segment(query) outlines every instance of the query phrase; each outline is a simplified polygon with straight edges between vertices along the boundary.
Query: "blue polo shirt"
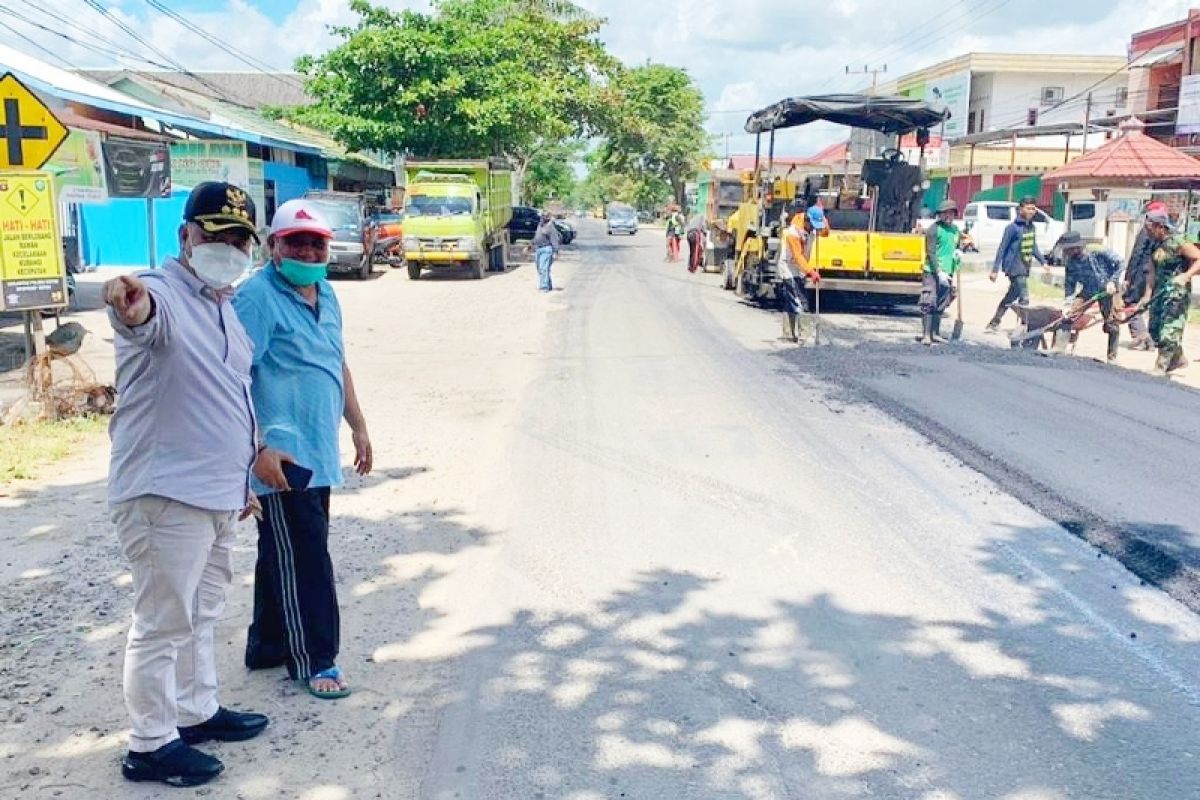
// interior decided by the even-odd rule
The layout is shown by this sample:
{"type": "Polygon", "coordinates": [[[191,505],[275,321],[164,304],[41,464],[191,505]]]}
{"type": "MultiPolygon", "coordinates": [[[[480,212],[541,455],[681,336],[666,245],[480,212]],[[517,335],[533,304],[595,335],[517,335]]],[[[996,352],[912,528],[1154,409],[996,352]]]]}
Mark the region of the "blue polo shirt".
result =
{"type": "MultiPolygon", "coordinates": [[[[313,307],[269,263],[239,288],[232,301],[239,318],[254,347],[251,374],[251,391],[260,430],[267,446],[291,454],[298,464],[314,471],[311,488],[340,486],[343,482],[338,436],[345,403],[343,374],[344,354],[341,307],[327,280],[318,281],[318,299],[313,307]]],[[[251,488],[260,495],[273,492],[254,478],[251,488]]]]}

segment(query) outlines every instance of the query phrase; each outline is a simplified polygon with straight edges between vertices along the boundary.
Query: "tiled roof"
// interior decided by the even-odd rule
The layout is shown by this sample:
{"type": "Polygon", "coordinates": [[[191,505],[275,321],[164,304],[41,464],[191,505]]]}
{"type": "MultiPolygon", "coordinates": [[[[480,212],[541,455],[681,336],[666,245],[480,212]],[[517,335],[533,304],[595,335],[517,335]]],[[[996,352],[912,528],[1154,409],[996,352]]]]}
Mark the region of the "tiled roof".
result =
{"type": "MultiPolygon", "coordinates": [[[[790,157],[776,155],[772,161],[775,168],[784,167],[827,164],[846,160],[849,146],[848,142],[840,142],[829,146],[812,156],[806,157],[790,157]]],[[[754,168],[754,155],[731,155],[726,163],[728,169],[737,170],[749,170],[754,168]]],[[[765,168],[767,161],[767,157],[764,153],[760,158],[760,166],[765,168]]]]}
{"type": "Polygon", "coordinates": [[[1118,179],[1147,180],[1200,179],[1200,160],[1187,155],[1144,134],[1141,123],[1135,119],[1122,124],[1122,136],[1044,176],[1044,180],[1065,181],[1076,179],[1118,179]]]}

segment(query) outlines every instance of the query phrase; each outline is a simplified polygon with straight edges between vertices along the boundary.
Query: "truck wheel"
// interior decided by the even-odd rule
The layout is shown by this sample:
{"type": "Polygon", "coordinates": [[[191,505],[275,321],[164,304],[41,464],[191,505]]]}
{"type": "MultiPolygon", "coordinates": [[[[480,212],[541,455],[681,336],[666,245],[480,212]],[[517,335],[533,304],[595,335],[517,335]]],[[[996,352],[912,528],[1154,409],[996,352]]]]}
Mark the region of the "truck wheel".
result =
{"type": "Polygon", "coordinates": [[[373,266],[373,259],[371,254],[364,254],[361,261],[360,266],[355,275],[358,280],[367,280],[371,274],[373,266]]]}
{"type": "Polygon", "coordinates": [[[418,280],[421,275],[421,266],[419,263],[411,262],[407,262],[407,270],[410,280],[418,280]]]}
{"type": "Polygon", "coordinates": [[[472,279],[477,280],[483,279],[486,268],[486,261],[482,258],[470,260],[469,265],[472,279]]]}

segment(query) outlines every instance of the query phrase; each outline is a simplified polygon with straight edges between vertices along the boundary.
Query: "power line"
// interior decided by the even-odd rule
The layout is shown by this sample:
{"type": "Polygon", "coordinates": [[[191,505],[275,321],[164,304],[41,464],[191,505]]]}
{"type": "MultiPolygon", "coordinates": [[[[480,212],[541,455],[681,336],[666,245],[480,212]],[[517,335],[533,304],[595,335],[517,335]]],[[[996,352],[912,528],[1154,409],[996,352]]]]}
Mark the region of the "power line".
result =
{"type": "MultiPolygon", "coordinates": [[[[946,38],[959,30],[964,22],[970,20],[976,22],[1000,10],[1012,1],[1010,0],[999,0],[996,5],[986,10],[982,10],[991,0],[984,0],[972,11],[979,12],[972,17],[970,13],[964,13],[926,31],[915,39],[907,40],[900,38],[891,45],[876,51],[875,57],[900,49],[917,49],[930,46],[946,38]]],[[[918,28],[912,32],[922,30],[918,28]]]]}
{"type": "Polygon", "coordinates": [[[32,46],[45,53],[52,58],[70,69],[75,69],[66,59],[50,50],[14,28],[5,22],[0,21],[0,26],[9,31],[32,46]]]}
{"type": "MultiPolygon", "coordinates": [[[[130,57],[137,61],[166,69],[172,69],[171,67],[141,56],[125,48],[121,45],[56,14],[45,8],[38,9],[63,23],[87,33],[112,48],[108,50],[49,27],[23,15],[6,5],[0,5],[1,10],[18,20],[102,56],[109,56],[113,55],[130,57]]],[[[45,52],[50,52],[31,40],[26,39],[45,52]]],[[[64,63],[63,59],[56,54],[50,53],[64,63]]]]}
{"type": "Polygon", "coordinates": [[[204,29],[173,10],[165,6],[158,0],[146,0],[148,5],[197,35],[261,73],[279,82],[294,88],[304,89],[303,84],[295,79],[290,79],[280,74],[269,65],[238,49],[214,36],[204,29]]]}
{"type": "Polygon", "coordinates": [[[84,0],[87,5],[115,24],[132,38],[160,57],[183,73],[194,79],[213,90],[220,98],[232,102],[221,89],[210,82],[205,80],[189,70],[171,57],[155,47],[118,17],[100,4],[99,0],[84,0]]]}
{"type": "MultiPolygon", "coordinates": [[[[1069,98],[1066,98],[1043,113],[1050,113],[1061,108],[1068,103],[1076,101],[1121,72],[1129,69],[1138,56],[1131,55],[1124,64],[1069,98]]],[[[1146,48],[1145,52],[1151,51],[1162,44],[1175,32],[1169,28],[1154,43],[1146,48]]]]}

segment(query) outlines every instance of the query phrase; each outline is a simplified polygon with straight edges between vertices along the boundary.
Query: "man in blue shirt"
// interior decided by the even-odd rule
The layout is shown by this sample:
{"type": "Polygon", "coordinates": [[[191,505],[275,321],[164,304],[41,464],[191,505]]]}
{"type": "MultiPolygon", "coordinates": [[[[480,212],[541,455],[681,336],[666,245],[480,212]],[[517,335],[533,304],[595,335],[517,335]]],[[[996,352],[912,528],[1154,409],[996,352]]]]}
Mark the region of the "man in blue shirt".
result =
{"type": "Polygon", "coordinates": [[[1028,279],[1033,260],[1045,266],[1046,262],[1037,245],[1033,220],[1037,213],[1037,200],[1032,197],[1023,197],[1019,203],[1016,220],[1006,227],[989,278],[994,282],[1001,270],[1010,279],[1009,287],[984,331],[991,333],[997,332],[1004,313],[1015,303],[1025,306],[1029,305],[1028,279]]]}
{"type": "Polygon", "coordinates": [[[253,484],[264,511],[260,521],[253,621],[249,630],[245,662],[250,669],[282,666],[313,695],[327,700],[348,695],[349,687],[336,662],[339,646],[339,611],[328,544],[330,489],[343,483],[338,438],[341,418],[351,427],[358,475],[370,473],[373,450],[344,355],[341,308],[325,277],[331,229],[314,204],[294,199],[277,208],[269,237],[272,259],[240,289],[232,301],[253,344],[252,393],[261,433],[253,484]]]}
{"type": "Polygon", "coordinates": [[[1087,251],[1081,236],[1077,231],[1069,231],[1057,241],[1065,263],[1064,296],[1064,324],[1054,331],[1054,349],[1064,349],[1068,341],[1074,341],[1076,334],[1071,323],[1095,297],[1103,317],[1103,329],[1108,334],[1107,359],[1111,363],[1118,357],[1119,327],[1114,317],[1114,297],[1117,292],[1117,281],[1122,269],[1122,261],[1111,251],[1087,251]]]}

